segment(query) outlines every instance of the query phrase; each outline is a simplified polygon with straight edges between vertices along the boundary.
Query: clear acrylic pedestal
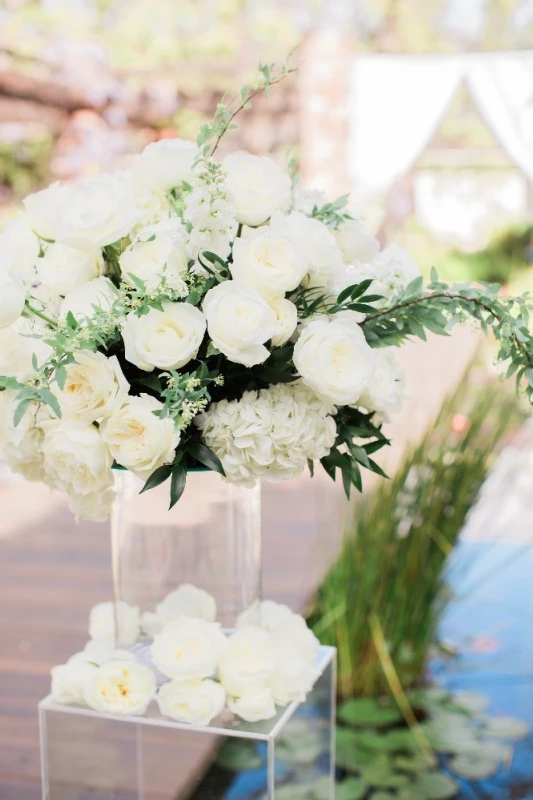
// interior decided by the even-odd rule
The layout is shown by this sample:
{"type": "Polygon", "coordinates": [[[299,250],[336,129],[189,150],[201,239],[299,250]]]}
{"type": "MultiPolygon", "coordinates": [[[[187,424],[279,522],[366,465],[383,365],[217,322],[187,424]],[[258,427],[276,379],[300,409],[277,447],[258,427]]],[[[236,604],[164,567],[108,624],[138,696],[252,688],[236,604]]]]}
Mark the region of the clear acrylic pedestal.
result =
{"type": "Polygon", "coordinates": [[[98,713],[83,707],[58,704],[49,696],[41,702],[39,708],[42,766],[43,800],[233,800],[334,800],[334,726],[336,683],[336,650],[321,646],[317,664],[320,674],[312,690],[303,703],[294,702],[280,711],[274,719],[255,723],[245,723],[226,711],[209,726],[200,728],[175,722],[160,715],[154,701],[144,716],[114,716],[98,713]]]}

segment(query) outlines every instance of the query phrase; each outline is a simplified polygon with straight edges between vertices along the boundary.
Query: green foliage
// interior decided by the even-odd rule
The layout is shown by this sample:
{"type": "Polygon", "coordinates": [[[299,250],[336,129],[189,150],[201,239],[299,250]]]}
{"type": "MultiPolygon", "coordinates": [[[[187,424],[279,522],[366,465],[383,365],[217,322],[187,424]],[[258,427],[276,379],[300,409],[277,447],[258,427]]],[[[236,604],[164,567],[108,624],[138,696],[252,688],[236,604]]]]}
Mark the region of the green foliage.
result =
{"type": "Polygon", "coordinates": [[[311,616],[311,623],[316,634],[323,642],[337,647],[339,660],[339,692],[342,697],[373,697],[390,691],[371,633],[369,622],[373,614],[380,621],[393,663],[403,687],[416,687],[424,672],[428,647],[433,639],[442,602],[446,562],[491,465],[495,448],[503,435],[521,420],[517,399],[499,385],[472,392],[472,381],[465,379],[460,390],[445,403],[439,418],[431,427],[418,447],[408,453],[402,467],[392,480],[380,483],[373,492],[355,504],[340,556],[320,586],[311,616]],[[464,412],[468,421],[458,432],[453,429],[454,414],[464,412]]]}

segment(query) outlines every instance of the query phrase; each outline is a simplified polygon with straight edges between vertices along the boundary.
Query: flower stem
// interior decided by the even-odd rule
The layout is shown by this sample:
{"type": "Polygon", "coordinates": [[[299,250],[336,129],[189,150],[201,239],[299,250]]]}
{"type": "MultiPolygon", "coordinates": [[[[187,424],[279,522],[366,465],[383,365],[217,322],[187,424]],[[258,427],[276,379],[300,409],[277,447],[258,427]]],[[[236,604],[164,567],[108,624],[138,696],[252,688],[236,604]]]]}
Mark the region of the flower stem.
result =
{"type": "Polygon", "coordinates": [[[26,301],[26,308],[35,316],[41,319],[54,328],[57,328],[57,322],[40,311],[33,306],[31,304],[29,301],[26,301]]]}

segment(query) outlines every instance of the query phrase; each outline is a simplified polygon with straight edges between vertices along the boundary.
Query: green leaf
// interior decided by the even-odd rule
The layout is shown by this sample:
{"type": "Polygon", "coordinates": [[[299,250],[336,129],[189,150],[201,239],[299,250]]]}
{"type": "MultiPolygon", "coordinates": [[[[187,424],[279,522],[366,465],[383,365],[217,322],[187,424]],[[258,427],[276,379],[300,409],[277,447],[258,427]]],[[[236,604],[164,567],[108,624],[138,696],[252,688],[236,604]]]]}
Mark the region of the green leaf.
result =
{"type": "Polygon", "coordinates": [[[360,770],[363,778],[367,783],[374,787],[381,788],[402,788],[408,783],[408,779],[405,775],[395,772],[390,759],[387,755],[383,754],[376,757],[371,764],[362,765],[360,770]]]}
{"type": "Polygon", "coordinates": [[[263,762],[256,749],[255,745],[247,740],[229,740],[222,748],[219,753],[216,762],[218,766],[228,770],[238,772],[256,769],[261,766],[263,762]]]}
{"type": "Polygon", "coordinates": [[[399,722],[403,719],[402,714],[393,702],[382,701],[372,698],[357,698],[348,700],[341,704],[338,709],[338,716],[340,720],[355,727],[374,726],[379,727],[388,725],[399,722]]]}
{"type": "Polygon", "coordinates": [[[186,467],[181,463],[179,463],[172,468],[171,482],[170,503],[169,510],[175,506],[183,494],[185,488],[187,477],[187,472],[186,467]]]}
{"type": "Polygon", "coordinates": [[[188,447],[188,451],[192,457],[210,469],[217,472],[223,476],[225,476],[225,472],[221,461],[211,448],[204,444],[198,443],[194,443],[188,447]]]}
{"type": "Polygon", "coordinates": [[[362,778],[354,778],[352,777],[337,784],[335,794],[335,800],[362,800],[366,793],[368,788],[368,786],[362,778]]]}
{"type": "Polygon", "coordinates": [[[69,310],[67,314],[66,319],[67,324],[71,329],[76,330],[78,326],[78,323],[73,313],[69,310]]]}
{"type": "Polygon", "coordinates": [[[15,410],[13,419],[14,427],[17,427],[21,421],[32,401],[31,397],[22,400],[17,406],[15,410]]]}
{"type": "Polygon", "coordinates": [[[49,390],[45,388],[39,390],[39,395],[43,402],[47,404],[52,410],[55,416],[60,420],[62,416],[61,408],[58,400],[56,396],[49,390]]]}
{"type": "Polygon", "coordinates": [[[67,376],[67,371],[64,365],[62,363],[56,367],[55,374],[55,378],[57,383],[60,390],[63,390],[64,388],[67,376]]]}
{"type": "Polygon", "coordinates": [[[172,471],[172,465],[164,465],[155,470],[152,474],[147,480],[140,493],[142,494],[144,492],[154,488],[165,482],[170,476],[172,471]]]}
{"type": "Polygon", "coordinates": [[[407,787],[401,790],[399,794],[400,800],[448,800],[456,796],[459,790],[458,786],[454,780],[440,772],[436,771],[432,771],[427,773],[423,773],[413,782],[407,787]]]}

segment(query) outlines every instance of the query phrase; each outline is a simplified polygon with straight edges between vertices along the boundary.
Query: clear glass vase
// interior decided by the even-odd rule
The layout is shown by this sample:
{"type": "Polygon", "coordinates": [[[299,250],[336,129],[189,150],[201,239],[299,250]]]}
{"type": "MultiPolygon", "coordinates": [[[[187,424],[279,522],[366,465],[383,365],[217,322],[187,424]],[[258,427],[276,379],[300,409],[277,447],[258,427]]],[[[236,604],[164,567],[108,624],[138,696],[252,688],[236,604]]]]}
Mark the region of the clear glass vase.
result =
{"type": "MultiPolygon", "coordinates": [[[[189,471],[184,493],[173,509],[169,510],[170,494],[168,482],[140,495],[144,482],[125,470],[116,470],[116,485],[117,495],[111,520],[111,545],[115,602],[125,601],[145,612],[154,611],[157,604],[180,585],[188,583],[205,590],[215,598],[217,605],[217,619],[224,628],[233,628],[238,614],[261,598],[261,494],[260,485],[250,489],[233,485],[225,481],[216,473],[206,469],[189,471]]],[[[117,613],[117,645],[121,644],[120,618],[117,613]]]]}

